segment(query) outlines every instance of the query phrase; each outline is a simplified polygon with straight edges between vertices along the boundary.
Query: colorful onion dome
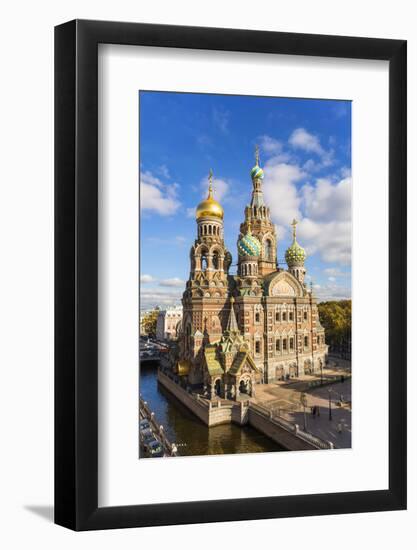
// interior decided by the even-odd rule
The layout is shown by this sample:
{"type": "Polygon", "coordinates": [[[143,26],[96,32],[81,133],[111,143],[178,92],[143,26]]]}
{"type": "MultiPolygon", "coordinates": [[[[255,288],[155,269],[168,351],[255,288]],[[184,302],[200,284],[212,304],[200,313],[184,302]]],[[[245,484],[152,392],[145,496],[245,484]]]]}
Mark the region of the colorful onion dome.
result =
{"type": "Polygon", "coordinates": [[[252,179],[263,179],[264,177],[264,172],[260,166],[259,165],[259,148],[260,147],[256,146],[255,151],[255,157],[256,163],[254,167],[253,167],[251,171],[251,175],[252,179]]]}
{"type": "Polygon", "coordinates": [[[249,256],[256,257],[260,255],[261,249],[261,245],[259,241],[256,237],[252,235],[250,225],[248,225],[248,229],[246,234],[238,242],[238,254],[241,256],[249,256]]]}
{"type": "Polygon", "coordinates": [[[260,166],[256,165],[252,168],[251,173],[252,180],[253,179],[263,179],[264,177],[264,172],[262,168],[260,166]]]}
{"type": "Polygon", "coordinates": [[[210,169],[209,180],[209,188],[208,195],[206,199],[199,203],[196,210],[196,219],[198,220],[205,217],[213,217],[222,220],[224,216],[224,212],[222,206],[213,197],[213,193],[212,182],[213,174],[210,169]]]}
{"type": "Polygon", "coordinates": [[[296,239],[296,226],[298,222],[294,219],[292,223],[293,231],[293,241],[290,247],[286,250],[285,257],[286,262],[289,267],[299,266],[303,266],[306,258],[306,253],[304,249],[299,245],[296,239]]]}

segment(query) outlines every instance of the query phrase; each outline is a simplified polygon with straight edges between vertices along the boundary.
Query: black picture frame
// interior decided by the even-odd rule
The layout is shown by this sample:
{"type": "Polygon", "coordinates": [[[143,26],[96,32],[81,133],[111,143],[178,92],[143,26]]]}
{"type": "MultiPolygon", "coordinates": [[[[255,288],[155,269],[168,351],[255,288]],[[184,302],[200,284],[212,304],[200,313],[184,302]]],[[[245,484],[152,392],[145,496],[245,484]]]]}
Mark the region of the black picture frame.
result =
{"type": "Polygon", "coordinates": [[[406,112],[406,41],[212,28],[205,28],[97,21],[75,20],[55,27],[55,523],[76,530],[86,530],[257,519],[406,509],[406,112]],[[98,45],[105,43],[180,48],[381,60],[389,61],[389,341],[396,343],[389,350],[389,488],[384,490],[286,496],[112,507],[98,507],[98,313],[98,45]]]}

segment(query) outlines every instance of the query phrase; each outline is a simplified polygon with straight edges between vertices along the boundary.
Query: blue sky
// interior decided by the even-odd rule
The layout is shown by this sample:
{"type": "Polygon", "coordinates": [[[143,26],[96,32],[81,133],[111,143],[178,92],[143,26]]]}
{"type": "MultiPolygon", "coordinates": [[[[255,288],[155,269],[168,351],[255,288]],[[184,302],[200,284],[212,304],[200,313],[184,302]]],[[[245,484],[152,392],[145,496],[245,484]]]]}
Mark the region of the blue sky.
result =
{"type": "Polygon", "coordinates": [[[246,204],[250,201],[252,186],[250,171],[254,163],[254,147],[259,143],[262,166],[265,172],[264,194],[278,232],[278,258],[282,262],[291,237],[290,224],[294,216],[299,221],[297,239],[309,254],[306,263],[308,281],[312,280],[319,299],[338,299],[350,297],[351,225],[351,102],[344,101],[154,92],[140,92],[140,165],[141,205],[140,219],[141,307],[146,308],[159,304],[163,307],[179,302],[189,271],[189,250],[196,235],[195,207],[207,193],[208,170],[213,169],[215,197],[224,207],[225,244],[232,254],[234,265],[237,258],[236,243],[246,204]]]}

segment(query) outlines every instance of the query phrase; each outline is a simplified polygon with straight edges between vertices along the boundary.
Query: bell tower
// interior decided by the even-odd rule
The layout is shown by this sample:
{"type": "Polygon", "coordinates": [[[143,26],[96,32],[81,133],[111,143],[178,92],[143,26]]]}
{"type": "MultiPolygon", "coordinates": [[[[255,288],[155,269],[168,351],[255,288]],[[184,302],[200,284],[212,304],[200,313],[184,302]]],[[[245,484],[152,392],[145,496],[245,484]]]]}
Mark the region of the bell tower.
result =
{"type": "Polygon", "coordinates": [[[213,174],[210,169],[208,181],[208,195],[196,208],[197,235],[190,252],[190,273],[183,296],[182,359],[190,362],[190,382],[199,383],[202,378],[201,368],[203,351],[207,345],[219,342],[227,323],[225,305],[228,298],[228,272],[232,259],[225,246],[224,239],[223,209],[219,202],[215,200],[213,188],[213,174]]]}
{"type": "Polygon", "coordinates": [[[240,227],[240,238],[247,234],[249,225],[250,225],[253,236],[260,242],[261,246],[258,263],[258,272],[261,277],[277,270],[277,239],[275,227],[270,218],[270,211],[269,207],[265,205],[262,186],[262,182],[264,178],[264,172],[260,165],[259,147],[256,145],[255,154],[255,166],[251,169],[252,187],[252,192],[251,203],[245,209],[245,220],[240,227]]]}

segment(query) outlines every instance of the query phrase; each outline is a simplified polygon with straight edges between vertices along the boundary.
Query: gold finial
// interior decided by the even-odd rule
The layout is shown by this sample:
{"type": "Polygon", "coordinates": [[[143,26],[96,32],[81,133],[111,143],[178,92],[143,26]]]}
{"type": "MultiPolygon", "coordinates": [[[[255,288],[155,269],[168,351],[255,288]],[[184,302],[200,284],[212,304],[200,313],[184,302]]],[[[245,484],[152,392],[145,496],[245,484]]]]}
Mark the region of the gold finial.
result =
{"type": "Polygon", "coordinates": [[[291,222],[291,226],[293,227],[292,233],[293,231],[293,239],[295,242],[296,238],[296,227],[298,223],[298,222],[294,217],[292,224],[291,222]]]}
{"type": "Polygon", "coordinates": [[[250,235],[251,235],[251,223],[252,222],[248,221],[247,226],[247,234],[250,235]]]}
{"type": "Polygon", "coordinates": [[[213,184],[212,186],[213,178],[213,172],[211,168],[210,167],[209,175],[208,180],[209,178],[209,189],[208,198],[212,198],[213,196],[213,184]]]}
{"type": "Polygon", "coordinates": [[[255,156],[256,166],[259,166],[260,158],[259,150],[259,146],[257,144],[255,147],[255,156]]]}

